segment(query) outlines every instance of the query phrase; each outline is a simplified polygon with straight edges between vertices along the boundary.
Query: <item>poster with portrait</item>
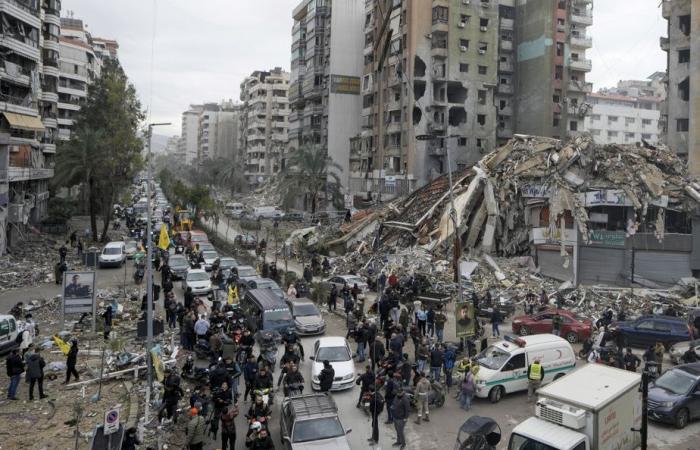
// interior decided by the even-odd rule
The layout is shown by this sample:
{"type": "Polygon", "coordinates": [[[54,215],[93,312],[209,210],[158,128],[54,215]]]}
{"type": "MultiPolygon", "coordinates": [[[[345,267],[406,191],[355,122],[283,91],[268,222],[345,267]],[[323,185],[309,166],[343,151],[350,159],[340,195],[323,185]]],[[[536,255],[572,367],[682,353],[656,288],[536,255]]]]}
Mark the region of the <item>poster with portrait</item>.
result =
{"type": "Polygon", "coordinates": [[[456,334],[457,338],[471,338],[476,334],[477,328],[477,323],[474,306],[470,300],[456,303],[455,307],[456,327],[456,334]]]}
{"type": "Polygon", "coordinates": [[[64,306],[63,310],[64,314],[75,314],[90,313],[94,312],[95,272],[84,272],[68,271],[64,273],[63,288],[63,302],[64,306]]]}

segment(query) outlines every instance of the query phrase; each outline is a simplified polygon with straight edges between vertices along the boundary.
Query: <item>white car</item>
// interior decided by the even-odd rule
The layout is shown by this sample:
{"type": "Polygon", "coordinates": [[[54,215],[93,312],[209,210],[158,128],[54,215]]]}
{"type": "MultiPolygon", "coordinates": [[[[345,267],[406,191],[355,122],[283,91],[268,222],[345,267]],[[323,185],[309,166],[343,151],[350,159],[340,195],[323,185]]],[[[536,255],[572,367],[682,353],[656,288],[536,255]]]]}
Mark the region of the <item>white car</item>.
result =
{"type": "Polygon", "coordinates": [[[98,258],[100,268],[110,266],[121,267],[125,262],[127,258],[125,242],[121,241],[114,241],[106,244],[98,258]]]}
{"type": "Polygon", "coordinates": [[[206,251],[202,251],[202,256],[204,260],[204,267],[206,271],[210,271],[212,270],[212,266],[216,260],[219,256],[217,252],[213,250],[208,250],[206,251]]]}
{"type": "Polygon", "coordinates": [[[361,276],[353,275],[337,275],[328,279],[326,282],[337,287],[339,295],[345,284],[347,284],[348,288],[351,290],[356,283],[360,290],[360,294],[358,296],[359,299],[365,299],[365,294],[368,289],[368,285],[361,276]]]}
{"type": "Polygon", "coordinates": [[[186,291],[187,287],[191,287],[194,295],[208,295],[212,290],[210,275],[203,269],[190,269],[182,282],[182,288],[186,291]]]}
{"type": "Polygon", "coordinates": [[[316,390],[320,390],[319,374],[323,368],[323,361],[328,360],[335,372],[334,380],[331,389],[333,391],[350,389],[354,386],[356,377],[353,355],[349,345],[346,339],[342,337],[323,337],[315,342],[313,356],[309,358],[314,361],[311,368],[311,379],[312,389],[316,390]]]}

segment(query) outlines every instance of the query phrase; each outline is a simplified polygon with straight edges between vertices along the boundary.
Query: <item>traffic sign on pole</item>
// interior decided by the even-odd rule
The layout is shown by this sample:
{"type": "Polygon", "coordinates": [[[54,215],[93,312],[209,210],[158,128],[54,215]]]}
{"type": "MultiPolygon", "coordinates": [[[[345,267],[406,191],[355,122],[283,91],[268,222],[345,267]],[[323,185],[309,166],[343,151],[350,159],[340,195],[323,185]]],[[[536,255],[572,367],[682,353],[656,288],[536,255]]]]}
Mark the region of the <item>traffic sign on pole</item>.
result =
{"type": "Polygon", "coordinates": [[[104,434],[107,435],[111,434],[115,432],[119,429],[119,409],[115,409],[107,410],[105,414],[104,425],[104,434]]]}

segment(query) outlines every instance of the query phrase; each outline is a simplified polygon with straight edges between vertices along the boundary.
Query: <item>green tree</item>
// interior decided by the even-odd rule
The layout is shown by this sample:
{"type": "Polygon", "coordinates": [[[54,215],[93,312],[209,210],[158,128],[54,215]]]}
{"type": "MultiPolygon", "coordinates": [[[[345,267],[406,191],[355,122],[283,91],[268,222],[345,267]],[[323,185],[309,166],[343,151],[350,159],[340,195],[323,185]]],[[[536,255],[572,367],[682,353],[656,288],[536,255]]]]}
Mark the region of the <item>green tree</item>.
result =
{"type": "Polygon", "coordinates": [[[56,186],[71,186],[83,182],[85,187],[93,239],[98,241],[97,216],[102,215],[103,227],[100,240],[106,240],[108,227],[112,217],[112,206],[118,198],[121,190],[128,186],[134,174],[144,166],[141,154],[143,142],[139,135],[139,125],[144,117],[134,88],[129,82],[118,61],[109,58],[103,66],[100,77],[88,88],[88,94],[74,120],[74,130],[69,141],[62,143],[57,151],[56,172],[53,182],[56,186]]]}
{"type": "Polygon", "coordinates": [[[236,160],[230,159],[223,159],[219,166],[218,181],[219,186],[229,189],[232,194],[243,191],[246,185],[243,168],[236,160]]]}
{"type": "Polygon", "coordinates": [[[339,178],[336,172],[341,170],[341,166],[328,157],[324,148],[306,145],[294,151],[288,159],[288,166],[282,174],[280,186],[280,190],[284,195],[283,201],[286,206],[291,206],[299,194],[303,195],[305,208],[310,208],[312,213],[316,212],[321,195],[325,194],[326,200],[331,199],[337,208],[341,200],[339,178]]]}

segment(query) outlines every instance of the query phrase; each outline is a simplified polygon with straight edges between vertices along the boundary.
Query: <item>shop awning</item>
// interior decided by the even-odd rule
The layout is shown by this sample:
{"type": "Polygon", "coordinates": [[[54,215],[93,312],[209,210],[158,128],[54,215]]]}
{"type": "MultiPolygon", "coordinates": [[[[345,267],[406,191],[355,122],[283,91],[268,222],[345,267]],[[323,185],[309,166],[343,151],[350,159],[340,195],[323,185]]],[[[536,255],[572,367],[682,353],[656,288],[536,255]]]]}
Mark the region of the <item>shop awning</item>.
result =
{"type": "Polygon", "coordinates": [[[7,119],[11,128],[33,131],[44,131],[44,127],[39,117],[8,112],[3,112],[4,117],[7,119]]]}

